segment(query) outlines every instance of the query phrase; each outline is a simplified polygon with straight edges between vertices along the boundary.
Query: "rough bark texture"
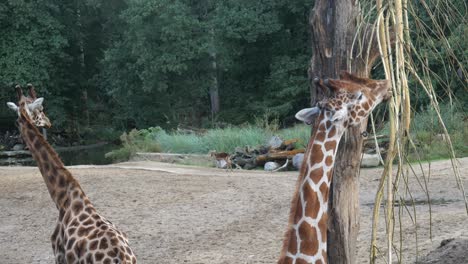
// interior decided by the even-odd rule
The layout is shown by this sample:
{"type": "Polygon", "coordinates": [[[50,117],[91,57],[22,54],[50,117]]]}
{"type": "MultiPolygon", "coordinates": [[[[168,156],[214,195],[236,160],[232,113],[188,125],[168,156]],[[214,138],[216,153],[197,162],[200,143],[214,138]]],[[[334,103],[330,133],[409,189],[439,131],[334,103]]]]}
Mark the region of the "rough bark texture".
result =
{"type": "MultiPolygon", "coordinates": [[[[340,70],[347,70],[362,77],[368,77],[371,66],[379,54],[375,40],[367,26],[362,26],[361,32],[357,38],[357,42],[353,45],[356,33],[359,10],[356,0],[317,0],[310,16],[313,55],[311,61],[309,71],[309,78],[311,85],[312,104],[326,96],[316,89],[312,83],[313,77],[338,78],[340,70]]],[[[339,145],[330,194],[330,214],[328,232],[328,253],[329,263],[337,264],[342,263],[356,263],[356,252],[357,236],[359,228],[359,182],[358,177],[363,139],[360,133],[366,129],[367,121],[366,119],[361,126],[348,129],[339,145]]]]}

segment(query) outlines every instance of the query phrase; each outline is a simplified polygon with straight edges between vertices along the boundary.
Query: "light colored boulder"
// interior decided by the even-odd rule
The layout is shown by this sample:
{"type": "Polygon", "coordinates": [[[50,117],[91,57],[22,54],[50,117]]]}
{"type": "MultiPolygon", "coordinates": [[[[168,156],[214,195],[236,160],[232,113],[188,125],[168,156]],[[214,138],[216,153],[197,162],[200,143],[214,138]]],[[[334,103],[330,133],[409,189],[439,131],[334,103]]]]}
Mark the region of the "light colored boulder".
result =
{"type": "Polygon", "coordinates": [[[272,171],[280,167],[281,165],[276,162],[273,162],[269,161],[271,162],[266,162],[264,166],[264,170],[267,171],[272,171]]]}
{"type": "Polygon", "coordinates": [[[292,159],[293,167],[297,169],[298,170],[302,169],[301,168],[304,157],[304,153],[299,153],[295,155],[292,159]]]}
{"type": "Polygon", "coordinates": [[[378,154],[368,154],[364,153],[361,162],[361,167],[376,167],[380,165],[380,158],[378,154]]]}
{"type": "Polygon", "coordinates": [[[282,145],[283,141],[280,137],[276,136],[271,137],[268,143],[268,147],[269,146],[274,149],[278,148],[282,145]]]}
{"type": "Polygon", "coordinates": [[[216,160],[216,166],[217,168],[226,169],[227,167],[227,162],[223,159],[219,160],[216,160]]]}
{"type": "Polygon", "coordinates": [[[22,144],[15,144],[12,149],[14,151],[19,151],[24,149],[26,147],[22,144]]]}

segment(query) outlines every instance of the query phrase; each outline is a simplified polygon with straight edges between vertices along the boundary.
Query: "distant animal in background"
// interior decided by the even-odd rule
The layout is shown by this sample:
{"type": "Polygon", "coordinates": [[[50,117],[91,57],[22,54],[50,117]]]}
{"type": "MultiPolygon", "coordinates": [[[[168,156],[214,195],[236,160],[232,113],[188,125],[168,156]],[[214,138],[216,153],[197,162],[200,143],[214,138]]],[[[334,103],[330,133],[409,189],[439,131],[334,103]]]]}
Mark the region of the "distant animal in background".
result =
{"type": "Polygon", "coordinates": [[[216,162],[216,167],[219,168],[224,168],[232,170],[232,162],[230,154],[229,154],[225,152],[221,152],[211,151],[210,154],[210,156],[215,158],[216,162]]]}

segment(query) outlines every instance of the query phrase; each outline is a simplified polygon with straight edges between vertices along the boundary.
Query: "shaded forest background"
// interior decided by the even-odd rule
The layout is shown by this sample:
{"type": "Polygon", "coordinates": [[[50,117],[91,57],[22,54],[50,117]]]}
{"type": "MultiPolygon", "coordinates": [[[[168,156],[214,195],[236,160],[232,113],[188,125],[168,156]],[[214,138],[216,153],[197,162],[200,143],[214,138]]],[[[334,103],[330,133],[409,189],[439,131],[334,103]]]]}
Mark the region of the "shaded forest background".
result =
{"type": "MultiPolygon", "coordinates": [[[[10,0],[0,2],[0,102],[15,101],[13,89],[15,83],[34,83],[40,96],[45,97],[46,111],[53,123],[52,132],[65,134],[72,138],[99,137],[107,131],[127,131],[133,128],[161,127],[170,130],[179,126],[210,128],[225,124],[243,124],[267,113],[285,126],[291,125],[296,111],[311,104],[307,71],[311,54],[308,18],[313,2],[303,0],[225,0],[221,1],[207,0],[93,0],[79,1],[35,0],[10,0]]],[[[415,41],[429,62],[432,70],[444,79],[433,79],[433,84],[442,103],[454,103],[464,113],[468,106],[466,77],[456,64],[442,64],[438,57],[456,57],[466,66],[468,62],[468,24],[451,22],[441,18],[444,32],[455,53],[447,53],[437,37],[415,41]],[[436,52],[434,46],[441,47],[436,52]]],[[[414,81],[409,84],[414,97],[413,109],[421,112],[428,107],[429,100],[414,81]]],[[[0,129],[15,130],[14,115],[6,107],[0,107],[0,129]]],[[[461,0],[451,1],[457,10],[466,15],[466,2],[461,0]]],[[[422,7],[418,24],[430,19],[422,7]]],[[[383,77],[378,65],[373,73],[374,78],[383,77]]],[[[437,9],[437,1],[428,1],[431,9],[437,9]]],[[[417,26],[411,34],[418,34],[417,26]]]]}

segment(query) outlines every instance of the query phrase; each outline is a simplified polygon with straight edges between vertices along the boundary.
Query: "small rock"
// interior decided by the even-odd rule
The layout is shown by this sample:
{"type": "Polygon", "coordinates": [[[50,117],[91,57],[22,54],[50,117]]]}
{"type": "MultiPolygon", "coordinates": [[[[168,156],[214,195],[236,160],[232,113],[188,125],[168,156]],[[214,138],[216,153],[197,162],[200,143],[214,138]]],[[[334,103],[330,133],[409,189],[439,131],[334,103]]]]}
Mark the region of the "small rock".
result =
{"type": "Polygon", "coordinates": [[[217,168],[226,169],[227,167],[227,162],[223,159],[219,160],[216,160],[216,166],[217,168]]]}
{"type": "Polygon", "coordinates": [[[264,166],[264,170],[267,171],[272,171],[280,167],[280,166],[281,165],[276,162],[266,162],[264,166]]]}
{"type": "Polygon", "coordinates": [[[380,165],[380,158],[378,154],[368,154],[364,153],[361,162],[361,167],[376,167],[380,165]]]}
{"type": "Polygon", "coordinates": [[[298,170],[302,169],[301,168],[304,157],[304,154],[303,153],[299,153],[295,155],[292,159],[293,167],[297,169],[298,170]]]}
{"type": "Polygon", "coordinates": [[[14,151],[19,151],[24,149],[26,147],[22,144],[15,144],[12,149],[14,151]]]}
{"type": "Polygon", "coordinates": [[[276,136],[274,136],[269,140],[268,145],[269,146],[274,149],[278,148],[282,145],[283,141],[280,137],[276,136]]]}

